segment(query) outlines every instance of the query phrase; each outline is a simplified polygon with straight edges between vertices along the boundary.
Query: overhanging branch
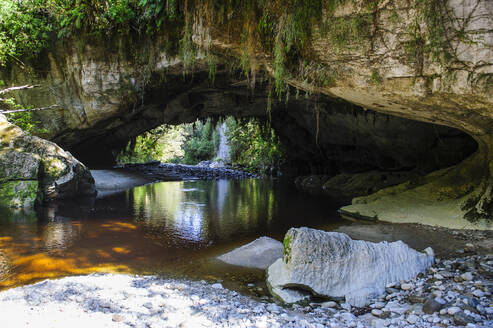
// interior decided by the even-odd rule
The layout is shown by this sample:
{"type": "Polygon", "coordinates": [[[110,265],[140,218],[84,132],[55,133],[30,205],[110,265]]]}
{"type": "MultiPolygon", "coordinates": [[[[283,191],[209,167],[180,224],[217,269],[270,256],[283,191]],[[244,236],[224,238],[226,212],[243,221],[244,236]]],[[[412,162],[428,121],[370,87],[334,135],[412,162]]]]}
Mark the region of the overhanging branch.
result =
{"type": "Polygon", "coordinates": [[[26,85],[22,86],[18,86],[5,89],[1,90],[0,91],[0,95],[6,94],[6,93],[19,90],[31,89],[39,87],[41,85],[26,85]]]}
{"type": "Polygon", "coordinates": [[[38,108],[26,109],[10,110],[6,110],[4,111],[0,110],[0,114],[7,114],[20,112],[37,111],[52,109],[60,106],[55,104],[47,107],[38,108]]]}

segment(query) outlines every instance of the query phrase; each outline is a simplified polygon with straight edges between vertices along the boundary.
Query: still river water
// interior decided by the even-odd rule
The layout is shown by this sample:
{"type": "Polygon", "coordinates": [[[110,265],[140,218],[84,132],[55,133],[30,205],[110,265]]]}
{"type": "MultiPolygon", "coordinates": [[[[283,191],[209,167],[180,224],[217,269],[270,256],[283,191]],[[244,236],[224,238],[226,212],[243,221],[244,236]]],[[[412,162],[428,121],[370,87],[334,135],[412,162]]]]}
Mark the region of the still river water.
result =
{"type": "MultiPolygon", "coordinates": [[[[224,264],[213,258],[261,236],[269,236],[280,240],[290,227],[308,226],[329,230],[350,222],[341,219],[335,212],[336,206],[323,197],[305,194],[277,180],[245,180],[191,181],[161,182],[135,188],[96,199],[81,200],[46,209],[38,216],[33,212],[2,210],[0,214],[0,290],[49,278],[98,272],[114,272],[161,275],[214,281],[221,280],[226,287],[251,293],[246,287],[247,282],[262,286],[263,274],[261,270],[244,269],[224,264]]],[[[258,290],[259,295],[265,292],[258,290]]]]}

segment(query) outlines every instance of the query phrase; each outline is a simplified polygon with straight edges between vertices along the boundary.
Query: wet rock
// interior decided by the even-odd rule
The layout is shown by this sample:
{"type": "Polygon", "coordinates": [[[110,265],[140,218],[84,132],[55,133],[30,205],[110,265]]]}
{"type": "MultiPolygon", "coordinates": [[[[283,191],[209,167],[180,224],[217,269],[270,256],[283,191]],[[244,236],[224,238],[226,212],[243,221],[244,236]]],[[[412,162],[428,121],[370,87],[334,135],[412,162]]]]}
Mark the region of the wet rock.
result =
{"type": "Polygon", "coordinates": [[[377,317],[381,317],[383,315],[383,311],[378,309],[373,309],[371,312],[371,314],[377,317]]]}
{"type": "Polygon", "coordinates": [[[231,251],[218,257],[218,259],[226,263],[241,266],[254,268],[265,269],[270,266],[273,262],[282,257],[283,247],[282,243],[274,239],[267,237],[260,237],[252,242],[231,251]]]}
{"type": "Polygon", "coordinates": [[[354,306],[364,306],[372,298],[380,295],[385,292],[385,286],[389,283],[413,278],[420,272],[424,271],[433,264],[434,258],[433,251],[429,248],[426,253],[416,252],[401,241],[390,243],[385,242],[375,243],[353,240],[343,233],[329,232],[306,228],[289,229],[285,237],[283,258],[279,259],[270,266],[267,272],[267,280],[269,288],[272,294],[288,304],[297,298],[283,299],[283,292],[288,288],[296,287],[311,291],[315,294],[335,298],[345,298],[347,302],[354,306]]]}

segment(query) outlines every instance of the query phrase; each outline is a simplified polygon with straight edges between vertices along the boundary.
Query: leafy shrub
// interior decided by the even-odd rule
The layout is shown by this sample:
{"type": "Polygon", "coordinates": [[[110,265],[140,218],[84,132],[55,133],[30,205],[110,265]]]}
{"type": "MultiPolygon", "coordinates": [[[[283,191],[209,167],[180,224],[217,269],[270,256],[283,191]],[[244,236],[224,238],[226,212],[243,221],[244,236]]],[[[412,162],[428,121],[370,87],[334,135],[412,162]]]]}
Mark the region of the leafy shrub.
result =
{"type": "Polygon", "coordinates": [[[255,119],[241,120],[237,120],[230,118],[226,121],[227,125],[226,136],[227,134],[228,142],[231,148],[231,160],[233,164],[238,165],[251,171],[260,172],[265,172],[268,168],[277,167],[283,159],[283,151],[279,140],[272,129],[255,119]]]}
{"type": "Polygon", "coordinates": [[[198,121],[187,126],[187,139],[183,146],[184,154],[183,163],[188,164],[196,164],[201,161],[214,159],[219,143],[219,137],[214,125],[211,120],[208,120],[204,123],[198,121]]]}

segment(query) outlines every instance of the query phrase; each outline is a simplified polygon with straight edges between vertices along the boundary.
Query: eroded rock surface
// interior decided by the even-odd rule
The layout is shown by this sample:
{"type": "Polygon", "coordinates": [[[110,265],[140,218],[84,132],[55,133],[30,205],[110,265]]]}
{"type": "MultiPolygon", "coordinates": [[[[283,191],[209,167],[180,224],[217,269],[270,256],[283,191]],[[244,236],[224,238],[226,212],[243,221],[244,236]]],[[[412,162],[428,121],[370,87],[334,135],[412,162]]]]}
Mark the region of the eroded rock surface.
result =
{"type": "Polygon", "coordinates": [[[428,248],[422,253],[409,248],[406,244],[400,241],[390,243],[386,242],[375,243],[358,240],[353,240],[344,233],[328,232],[307,228],[291,228],[285,236],[283,258],[278,260],[267,269],[267,283],[272,294],[287,303],[292,303],[305,299],[308,291],[315,295],[338,299],[345,298],[346,302],[354,306],[362,307],[371,299],[376,297],[383,293],[387,284],[398,282],[414,278],[418,273],[423,272],[434,263],[434,256],[432,248],[428,248]]]}
{"type": "Polygon", "coordinates": [[[0,115],[0,207],[33,207],[36,202],[40,202],[95,193],[94,180],[87,168],[70,154],[55,144],[46,140],[28,134],[15,125],[8,122],[4,116],[0,115]]]}
{"type": "Polygon", "coordinates": [[[273,262],[282,257],[283,251],[283,247],[282,243],[274,239],[267,237],[260,237],[250,243],[240,247],[218,257],[218,259],[226,263],[241,266],[262,269],[268,268],[273,262]]]}

